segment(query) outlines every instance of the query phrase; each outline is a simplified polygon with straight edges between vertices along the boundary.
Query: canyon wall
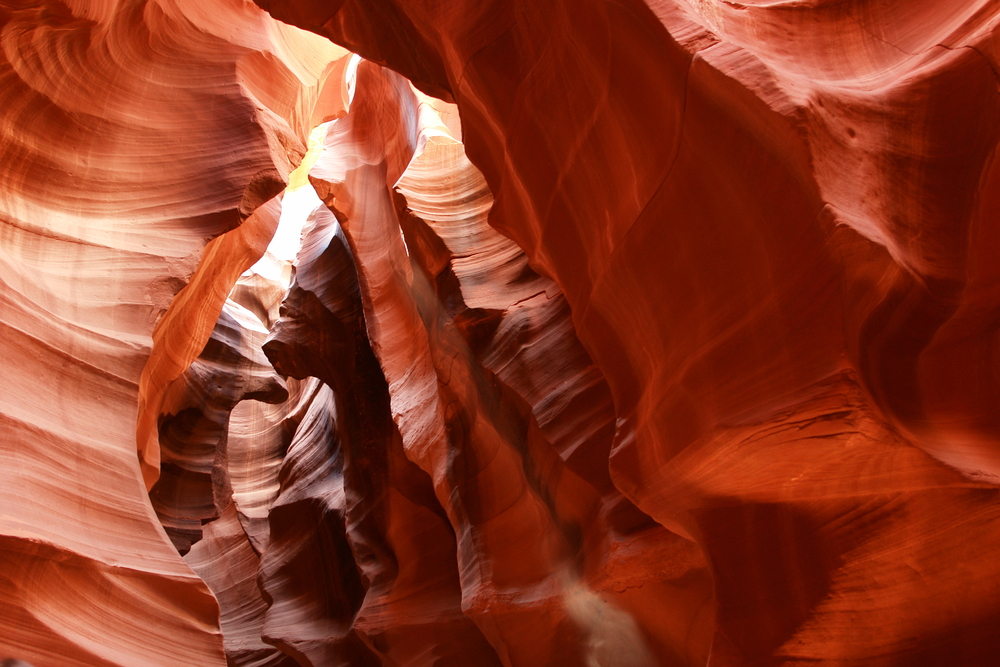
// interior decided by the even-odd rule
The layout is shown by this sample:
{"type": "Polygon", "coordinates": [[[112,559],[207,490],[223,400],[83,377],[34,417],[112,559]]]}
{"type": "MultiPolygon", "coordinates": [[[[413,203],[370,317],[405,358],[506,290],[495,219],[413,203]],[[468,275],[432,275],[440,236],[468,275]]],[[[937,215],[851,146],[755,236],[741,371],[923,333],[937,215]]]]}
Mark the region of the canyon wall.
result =
{"type": "MultiPolygon", "coordinates": [[[[211,238],[237,276],[264,250],[274,226],[275,207],[253,214],[254,207],[281,191],[289,172],[302,159],[312,109],[317,108],[328,65],[347,53],[323,39],[277,23],[251,5],[161,2],[69,3],[45,0],[0,4],[0,99],[0,349],[5,360],[0,398],[0,658],[16,657],[37,665],[220,665],[225,663],[217,602],[207,586],[179,557],[156,517],[138,467],[136,437],[140,378],[151,353],[154,328],[179,290],[189,281],[211,238]]],[[[212,330],[220,313],[209,305],[204,316],[188,318],[182,326],[212,330]]],[[[182,344],[169,351],[178,376],[190,361],[182,344]]]]}
{"type": "Polygon", "coordinates": [[[995,161],[998,113],[994,6],[984,2],[926,3],[507,2],[441,3],[410,1],[319,3],[288,1],[261,2],[269,11],[407,75],[425,91],[454,99],[461,113],[466,149],[496,197],[488,222],[523,247],[533,268],[559,285],[572,310],[577,335],[608,381],[617,415],[609,472],[617,490],[660,524],[697,544],[711,571],[716,611],[710,664],[832,663],[842,664],[984,664],[996,653],[997,456],[996,294],[995,161]]]}
{"type": "Polygon", "coordinates": [[[696,0],[342,0],[68,2],[28,0],[1,5],[0,299],[6,364],[0,396],[0,654],[45,665],[878,665],[991,665],[1000,649],[999,376],[994,355],[1000,294],[995,161],[1000,115],[995,2],[732,2],[696,0]]]}

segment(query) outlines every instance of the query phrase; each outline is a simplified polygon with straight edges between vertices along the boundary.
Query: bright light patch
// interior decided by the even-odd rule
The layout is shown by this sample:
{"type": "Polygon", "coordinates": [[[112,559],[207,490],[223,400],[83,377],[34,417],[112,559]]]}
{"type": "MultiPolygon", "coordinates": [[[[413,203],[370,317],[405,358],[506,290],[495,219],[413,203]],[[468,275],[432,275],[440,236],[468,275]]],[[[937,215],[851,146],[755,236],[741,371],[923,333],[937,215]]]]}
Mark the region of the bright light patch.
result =
{"type": "Polygon", "coordinates": [[[333,121],[316,126],[311,133],[308,142],[308,149],[301,163],[289,176],[289,182],[284,192],[280,217],[277,229],[263,256],[243,275],[248,276],[256,274],[287,287],[291,279],[291,267],[301,246],[301,233],[309,215],[323,204],[308,180],[308,173],[315,164],[323,150],[323,144],[327,130],[333,121]]]}

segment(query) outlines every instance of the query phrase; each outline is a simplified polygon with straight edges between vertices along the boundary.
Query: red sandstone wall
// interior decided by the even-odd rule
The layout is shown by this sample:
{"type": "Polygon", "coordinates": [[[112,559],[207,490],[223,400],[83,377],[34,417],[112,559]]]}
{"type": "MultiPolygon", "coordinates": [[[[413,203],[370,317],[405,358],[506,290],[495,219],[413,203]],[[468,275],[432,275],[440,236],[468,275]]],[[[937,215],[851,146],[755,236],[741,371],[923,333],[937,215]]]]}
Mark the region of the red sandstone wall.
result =
{"type": "MultiPolygon", "coordinates": [[[[140,376],[150,356],[154,328],[178,290],[189,280],[209,239],[220,241],[224,263],[243,263],[269,235],[267,213],[249,214],[277,191],[305,149],[298,109],[313,109],[326,65],[345,51],[275,22],[251,5],[156,2],[40,2],[0,2],[0,354],[4,358],[0,402],[0,659],[11,656],[41,665],[225,665],[218,605],[206,584],[179,558],[152,509],[135,456],[140,376]]],[[[173,347],[178,375],[185,365],[184,344],[173,347]]],[[[206,340],[219,314],[220,303],[207,317],[206,340]]],[[[205,323],[192,316],[183,326],[206,329],[205,323]]]]}
{"type": "Polygon", "coordinates": [[[274,21],[245,2],[59,2],[0,4],[0,322],[5,362],[0,404],[0,653],[46,665],[713,665],[992,665],[1000,648],[998,467],[994,315],[998,302],[994,158],[998,117],[994,3],[933,1],[785,3],[411,0],[261,1],[267,11],[365,56],[348,91],[345,51],[274,21]],[[295,259],[264,255],[284,205],[275,195],[303,154],[310,127],[335,117],[310,178],[324,203],[307,219],[295,259]],[[239,276],[263,254],[270,267],[239,276]]]}
{"type": "Polygon", "coordinates": [[[993,26],[997,9],[988,3],[821,3],[790,5],[667,2],[437,3],[401,0],[313,5],[307,2],[262,2],[272,12],[398,70],[429,91],[446,90],[460,107],[467,150],[496,195],[489,222],[524,247],[534,268],[553,279],[566,295],[580,339],[610,383],[618,422],[609,468],[616,487],[662,525],[696,542],[710,566],[718,605],[711,664],[825,661],[838,664],[987,664],[997,649],[996,567],[997,381],[993,366],[995,296],[993,170],[998,108],[993,26]]]}

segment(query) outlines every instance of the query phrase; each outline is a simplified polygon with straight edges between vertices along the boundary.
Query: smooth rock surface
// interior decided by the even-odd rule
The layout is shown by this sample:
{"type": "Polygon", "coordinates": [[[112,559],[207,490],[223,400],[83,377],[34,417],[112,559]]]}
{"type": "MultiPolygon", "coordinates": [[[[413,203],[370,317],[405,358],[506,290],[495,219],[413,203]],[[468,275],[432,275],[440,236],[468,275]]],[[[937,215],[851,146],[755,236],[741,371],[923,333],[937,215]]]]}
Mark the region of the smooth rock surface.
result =
{"type": "MultiPolygon", "coordinates": [[[[153,348],[153,327],[198,266],[207,242],[234,230],[271,236],[253,208],[276,194],[306,147],[289,108],[314,106],[325,66],[346,53],[319,38],[280,24],[248,3],[73,2],[43,1],[0,3],[0,349],[5,360],[0,397],[0,655],[20,658],[38,667],[81,665],[224,665],[217,600],[169,542],[152,508],[136,458],[136,430],[141,378],[153,348]],[[264,89],[240,75],[241,68],[263,58],[264,89]],[[266,91],[282,103],[271,108],[259,101],[266,91]]],[[[203,349],[224,302],[228,286],[205,319],[204,337],[185,361],[173,358],[177,378],[203,349]]],[[[147,466],[147,484],[160,472],[147,466]]],[[[197,317],[185,319],[185,326],[198,328],[197,317]]]]}
{"type": "Polygon", "coordinates": [[[455,100],[462,115],[463,140],[496,198],[488,221],[523,247],[534,268],[557,283],[571,307],[578,336],[610,384],[618,422],[609,468],[616,488],[663,526],[696,542],[711,569],[717,610],[710,663],[988,664],[997,650],[996,562],[988,555],[997,544],[997,384],[992,362],[996,275],[986,258],[995,252],[993,167],[998,117],[994,6],[980,2],[865,3],[577,2],[488,2],[440,4],[421,0],[349,1],[325,10],[307,0],[261,2],[273,13],[410,76],[417,86],[455,100]]]}
{"type": "Polygon", "coordinates": [[[0,0],[0,548],[0,655],[13,665],[464,666],[994,665],[1000,650],[1000,375],[995,371],[1000,282],[996,151],[1000,140],[998,6],[984,0],[729,2],[718,0],[256,0],[0,0]]]}

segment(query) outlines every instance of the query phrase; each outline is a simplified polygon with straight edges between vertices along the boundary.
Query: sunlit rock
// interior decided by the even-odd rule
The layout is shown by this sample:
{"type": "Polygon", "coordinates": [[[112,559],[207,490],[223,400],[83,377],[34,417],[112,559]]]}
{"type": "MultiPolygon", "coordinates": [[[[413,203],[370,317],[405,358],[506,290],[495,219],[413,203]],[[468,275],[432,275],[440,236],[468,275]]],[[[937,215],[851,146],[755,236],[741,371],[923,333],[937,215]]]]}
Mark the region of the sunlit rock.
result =
{"type": "Polygon", "coordinates": [[[0,655],[5,665],[467,666],[993,665],[1000,650],[999,375],[996,371],[998,78],[997,7],[974,0],[835,2],[408,0],[0,0],[0,447],[0,655]]]}

